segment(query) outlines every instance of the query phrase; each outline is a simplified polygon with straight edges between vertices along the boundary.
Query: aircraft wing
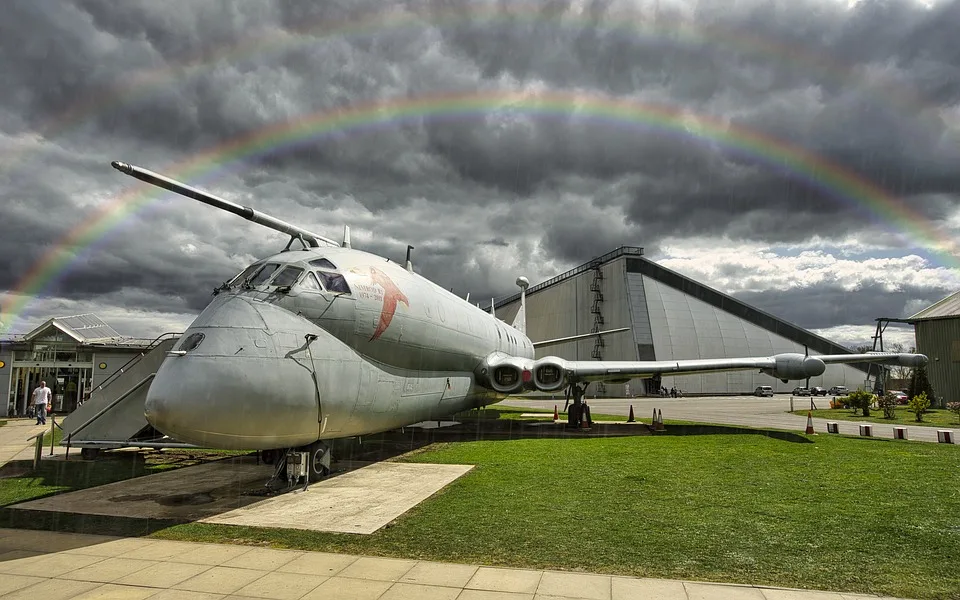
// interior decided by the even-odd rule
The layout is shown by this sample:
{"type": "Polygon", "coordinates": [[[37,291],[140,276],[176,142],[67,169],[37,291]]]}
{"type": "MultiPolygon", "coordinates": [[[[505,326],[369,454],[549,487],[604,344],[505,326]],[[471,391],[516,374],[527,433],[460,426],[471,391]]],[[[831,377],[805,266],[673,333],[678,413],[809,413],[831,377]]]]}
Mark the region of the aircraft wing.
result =
{"type": "Polygon", "coordinates": [[[879,353],[828,355],[805,355],[797,353],[782,353],[765,357],[726,358],[659,361],[573,361],[555,357],[547,357],[530,361],[509,358],[490,365],[495,381],[527,381],[541,391],[553,391],[561,389],[570,383],[600,381],[613,383],[626,381],[636,378],[649,378],[667,375],[698,374],[716,372],[746,370],[758,370],[783,381],[803,379],[820,375],[825,371],[827,364],[850,363],[875,363],[919,367],[927,364],[927,356],[920,354],[892,353],[879,353]],[[516,376],[499,377],[499,369],[516,369],[516,376]]]}

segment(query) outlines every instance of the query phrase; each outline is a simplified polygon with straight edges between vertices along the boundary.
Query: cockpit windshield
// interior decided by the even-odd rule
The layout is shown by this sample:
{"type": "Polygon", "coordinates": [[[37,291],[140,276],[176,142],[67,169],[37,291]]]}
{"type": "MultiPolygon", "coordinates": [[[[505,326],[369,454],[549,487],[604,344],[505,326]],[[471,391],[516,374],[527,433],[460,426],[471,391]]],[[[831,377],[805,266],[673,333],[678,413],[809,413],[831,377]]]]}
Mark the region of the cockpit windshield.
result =
{"type": "Polygon", "coordinates": [[[305,269],[293,266],[286,266],[270,283],[271,286],[291,286],[296,282],[305,269]]]}
{"type": "Polygon", "coordinates": [[[246,280],[257,270],[264,264],[259,262],[249,266],[227,283],[228,287],[233,287],[242,284],[246,280]]]}
{"type": "Polygon", "coordinates": [[[248,280],[247,283],[252,286],[261,285],[267,281],[280,266],[278,263],[267,263],[248,280]]]}

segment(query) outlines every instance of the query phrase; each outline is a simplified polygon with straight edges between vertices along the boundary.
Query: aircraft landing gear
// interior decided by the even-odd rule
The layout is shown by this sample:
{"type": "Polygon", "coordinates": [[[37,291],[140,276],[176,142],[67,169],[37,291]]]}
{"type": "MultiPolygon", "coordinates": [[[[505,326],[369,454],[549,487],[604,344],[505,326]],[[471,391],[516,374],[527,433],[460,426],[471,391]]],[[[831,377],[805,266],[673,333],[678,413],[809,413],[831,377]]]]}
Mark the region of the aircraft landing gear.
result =
{"type": "Polygon", "coordinates": [[[592,424],[589,407],[583,400],[587,388],[590,383],[586,383],[581,386],[576,383],[570,383],[566,394],[568,398],[572,396],[573,400],[573,404],[566,408],[568,415],[567,429],[579,429],[585,425],[589,428],[592,424]]]}
{"type": "Polygon", "coordinates": [[[324,441],[317,441],[309,445],[297,448],[268,450],[261,451],[261,457],[265,464],[276,465],[273,475],[264,487],[276,491],[283,491],[284,487],[276,488],[276,484],[281,480],[285,480],[287,489],[294,487],[302,480],[304,491],[311,481],[318,481],[331,473],[331,449],[324,441]]]}

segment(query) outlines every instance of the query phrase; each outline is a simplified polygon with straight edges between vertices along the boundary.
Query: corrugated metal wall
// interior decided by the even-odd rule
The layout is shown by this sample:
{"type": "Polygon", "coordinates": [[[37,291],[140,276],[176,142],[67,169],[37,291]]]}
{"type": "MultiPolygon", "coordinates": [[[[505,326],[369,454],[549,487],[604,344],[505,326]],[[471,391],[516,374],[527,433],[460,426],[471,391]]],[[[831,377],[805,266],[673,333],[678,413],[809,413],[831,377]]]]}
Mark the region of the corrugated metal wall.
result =
{"type": "Polygon", "coordinates": [[[937,397],[942,397],[945,402],[960,401],[960,317],[919,321],[915,324],[916,330],[917,351],[927,355],[930,361],[927,368],[928,377],[937,397]]]}

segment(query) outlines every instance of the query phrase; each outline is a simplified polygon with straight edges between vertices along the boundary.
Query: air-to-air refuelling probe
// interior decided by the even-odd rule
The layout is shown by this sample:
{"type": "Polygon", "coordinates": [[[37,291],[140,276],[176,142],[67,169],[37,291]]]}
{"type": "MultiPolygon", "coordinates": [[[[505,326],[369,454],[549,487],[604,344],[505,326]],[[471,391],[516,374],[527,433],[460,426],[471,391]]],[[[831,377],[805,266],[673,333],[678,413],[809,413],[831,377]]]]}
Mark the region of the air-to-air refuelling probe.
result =
{"type": "Polygon", "coordinates": [[[785,381],[821,375],[827,364],[874,362],[915,367],[927,364],[926,355],[883,353],[806,356],[795,352],[759,357],[658,361],[573,361],[551,356],[535,359],[535,349],[598,334],[535,342],[525,335],[525,278],[518,278],[522,304],[512,326],[486,312],[414,272],[408,250],[406,266],[351,247],[348,227],[340,243],[133,165],[112,162],[123,173],[227,211],[292,236],[284,250],[251,265],[215,290],[212,302],[198,316],[165,359],[149,389],[145,406],[146,418],[155,429],[173,438],[205,447],[263,450],[271,460],[292,449],[308,452],[311,479],[329,471],[329,440],[376,433],[486,405],[526,391],[564,391],[573,398],[570,414],[580,419],[584,390],[591,381],[617,382],[668,375],[756,369],[785,381]]]}

